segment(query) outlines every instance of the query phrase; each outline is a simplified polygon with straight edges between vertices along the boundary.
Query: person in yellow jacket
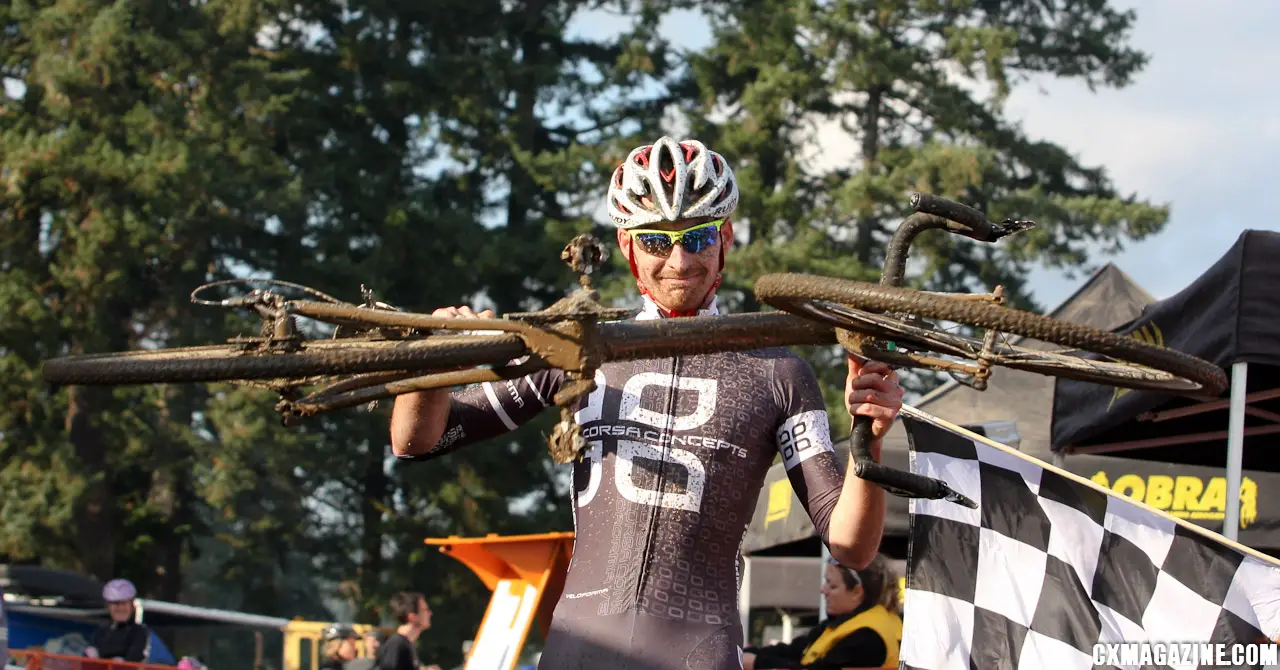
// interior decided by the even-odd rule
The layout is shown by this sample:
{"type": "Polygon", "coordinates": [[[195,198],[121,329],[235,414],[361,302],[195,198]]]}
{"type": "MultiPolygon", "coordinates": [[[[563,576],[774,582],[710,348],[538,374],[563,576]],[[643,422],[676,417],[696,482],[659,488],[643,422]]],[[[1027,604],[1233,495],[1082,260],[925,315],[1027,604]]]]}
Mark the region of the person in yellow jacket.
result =
{"type": "Polygon", "coordinates": [[[826,578],[821,590],[826,599],[827,619],[791,642],[744,649],[744,670],[794,669],[811,670],[841,670],[849,668],[897,668],[902,629],[901,618],[881,604],[884,591],[892,585],[886,560],[879,554],[865,570],[857,571],[844,567],[833,561],[826,566],[826,578]]]}

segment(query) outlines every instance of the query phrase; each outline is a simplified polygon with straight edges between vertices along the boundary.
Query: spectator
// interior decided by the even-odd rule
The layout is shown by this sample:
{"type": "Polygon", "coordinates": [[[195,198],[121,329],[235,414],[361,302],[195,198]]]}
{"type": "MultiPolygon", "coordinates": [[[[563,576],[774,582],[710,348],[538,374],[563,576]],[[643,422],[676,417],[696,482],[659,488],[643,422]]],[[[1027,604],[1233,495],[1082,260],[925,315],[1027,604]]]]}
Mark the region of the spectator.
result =
{"type": "Polygon", "coordinates": [[[819,670],[837,670],[843,668],[872,668],[897,667],[902,625],[900,618],[880,603],[885,590],[893,586],[887,561],[878,554],[866,570],[858,571],[846,568],[833,561],[826,566],[826,579],[821,590],[826,599],[827,620],[789,643],[782,643],[760,648],[744,648],[744,670],[788,669],[819,670]]]}
{"type": "Polygon", "coordinates": [[[127,579],[115,579],[104,585],[103,596],[111,621],[102,625],[93,632],[89,640],[90,646],[85,650],[86,656],[110,660],[120,660],[136,663],[144,663],[149,656],[151,632],[148,628],[134,620],[136,610],[134,602],[137,596],[136,587],[127,579]]]}
{"type": "Polygon", "coordinates": [[[436,664],[422,668],[416,651],[416,642],[421,633],[430,627],[432,613],[424,597],[420,593],[410,592],[402,592],[394,595],[390,602],[391,613],[399,625],[394,633],[379,647],[374,666],[376,670],[433,670],[440,670],[436,664]]]}
{"type": "Polygon", "coordinates": [[[345,624],[332,624],[325,629],[323,637],[323,649],[318,670],[343,670],[344,664],[356,658],[357,650],[355,641],[360,639],[360,635],[350,626],[345,624]]]}
{"type": "Polygon", "coordinates": [[[903,579],[893,569],[886,566],[885,579],[882,596],[879,602],[887,610],[900,618],[902,617],[904,592],[903,579]]]}
{"type": "Polygon", "coordinates": [[[372,629],[364,635],[364,653],[362,657],[356,658],[348,662],[344,666],[344,670],[372,670],[378,650],[381,644],[386,641],[386,635],[380,630],[376,629],[372,629]]]}

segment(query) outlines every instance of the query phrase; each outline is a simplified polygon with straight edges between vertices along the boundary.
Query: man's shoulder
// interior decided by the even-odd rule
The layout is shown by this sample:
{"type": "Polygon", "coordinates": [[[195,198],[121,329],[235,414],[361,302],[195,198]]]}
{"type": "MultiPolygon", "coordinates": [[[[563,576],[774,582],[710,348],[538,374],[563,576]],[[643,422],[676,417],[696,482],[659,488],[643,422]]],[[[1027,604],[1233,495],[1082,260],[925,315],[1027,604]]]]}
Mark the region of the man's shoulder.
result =
{"type": "Polygon", "coordinates": [[[785,361],[808,365],[806,360],[787,347],[776,346],[739,352],[739,354],[750,358],[774,362],[785,361]]]}
{"type": "Polygon", "coordinates": [[[808,360],[785,347],[772,347],[743,352],[739,355],[758,361],[769,368],[770,374],[775,381],[786,383],[795,381],[799,378],[808,379],[814,377],[815,373],[808,360]]]}
{"type": "Polygon", "coordinates": [[[398,632],[396,632],[389,636],[380,646],[380,648],[387,647],[394,647],[399,646],[412,647],[413,643],[405,636],[398,632]]]}
{"type": "Polygon", "coordinates": [[[407,654],[412,655],[416,653],[416,647],[413,641],[400,633],[396,633],[388,638],[388,640],[382,645],[389,648],[397,654],[402,655],[407,654]]]}

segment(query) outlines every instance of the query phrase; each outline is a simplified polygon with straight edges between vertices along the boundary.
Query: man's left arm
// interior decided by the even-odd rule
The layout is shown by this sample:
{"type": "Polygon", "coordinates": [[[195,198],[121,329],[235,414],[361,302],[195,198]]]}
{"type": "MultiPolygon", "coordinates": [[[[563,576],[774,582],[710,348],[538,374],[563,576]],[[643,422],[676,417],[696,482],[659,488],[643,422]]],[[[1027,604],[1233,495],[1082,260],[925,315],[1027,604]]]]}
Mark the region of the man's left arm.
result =
{"type": "MultiPolygon", "coordinates": [[[[832,445],[829,420],[816,376],[805,361],[796,356],[777,359],[774,370],[774,388],[783,417],[777,430],[777,441],[791,485],[834,559],[847,567],[862,569],[869,565],[879,549],[884,523],[885,505],[883,489],[857,477],[845,477],[845,470],[832,445]]],[[[875,375],[890,373],[886,365],[876,369],[876,363],[855,369],[852,361],[845,391],[873,391],[872,396],[864,393],[855,396],[856,412],[874,418],[872,454],[878,461],[881,441],[900,406],[900,388],[895,397],[896,381],[875,375]]],[[[846,393],[847,407],[850,396],[846,393]]]]}
{"type": "MultiPolygon", "coordinates": [[[[843,490],[834,512],[830,541],[832,546],[838,545],[850,547],[852,555],[844,565],[860,570],[866,568],[876,556],[881,541],[886,511],[885,490],[874,483],[853,476],[845,478],[843,490]]],[[[864,416],[872,418],[870,453],[876,463],[880,463],[883,438],[892,428],[902,405],[903,391],[898,382],[896,373],[886,364],[873,361],[861,361],[850,355],[847,360],[848,369],[845,391],[845,403],[851,425],[855,417],[864,416]]]]}

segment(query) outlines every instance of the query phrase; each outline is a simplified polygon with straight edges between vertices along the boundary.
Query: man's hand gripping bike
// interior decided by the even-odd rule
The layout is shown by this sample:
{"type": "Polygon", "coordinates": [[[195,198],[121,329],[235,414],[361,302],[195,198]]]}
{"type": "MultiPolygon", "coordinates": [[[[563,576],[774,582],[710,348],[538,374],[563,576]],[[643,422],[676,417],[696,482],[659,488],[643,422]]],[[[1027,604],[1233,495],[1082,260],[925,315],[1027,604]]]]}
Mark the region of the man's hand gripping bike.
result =
{"type": "MultiPolygon", "coordinates": [[[[547,368],[562,368],[569,382],[553,398],[562,415],[548,442],[555,462],[570,462],[586,446],[572,417],[578,399],[594,390],[594,372],[604,362],[747,350],[779,346],[841,344],[847,351],[894,366],[942,371],[981,391],[996,366],[1120,387],[1183,394],[1219,395],[1228,384],[1224,371],[1208,362],[1131,338],[1003,306],[1001,286],[990,294],[942,294],[901,287],[911,241],[924,230],[939,229],[989,243],[1035,225],[1026,221],[989,222],[983,213],[962,204],[924,194],[912,195],[913,213],[901,224],[890,243],[880,284],[798,274],[768,274],[754,285],[758,299],[782,311],[641,321],[628,320],[635,311],[602,307],[589,279],[608,257],[606,247],[587,234],[575,238],[560,255],[580,276],[581,288],[542,311],[485,319],[450,319],[402,311],[364,292],[363,304],[349,304],[309,288],[274,280],[229,280],[203,285],[191,294],[195,304],[252,309],[264,318],[260,334],[217,345],[73,356],[46,360],[43,375],[50,383],[90,385],[238,382],[270,389],[282,398],[276,407],[287,422],[333,410],[356,407],[409,392],[513,379],[547,368]],[[198,296],[209,288],[233,284],[260,284],[301,290],[315,299],[288,299],[273,290],[254,289],[236,297],[208,301],[198,296]],[[337,327],[330,338],[308,338],[297,325],[298,316],[337,327]],[[948,330],[931,322],[959,323],[985,330],[980,338],[948,330]],[[1008,342],[1005,334],[1058,345],[1053,351],[1008,342]]],[[[873,460],[869,451],[870,419],[857,417],[851,438],[854,474],[900,496],[950,500],[974,508],[975,504],[942,481],[882,466],[873,460]]]]}

